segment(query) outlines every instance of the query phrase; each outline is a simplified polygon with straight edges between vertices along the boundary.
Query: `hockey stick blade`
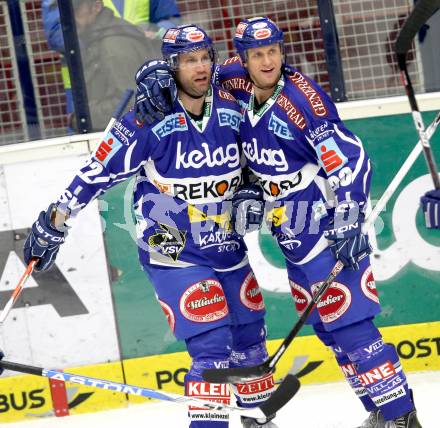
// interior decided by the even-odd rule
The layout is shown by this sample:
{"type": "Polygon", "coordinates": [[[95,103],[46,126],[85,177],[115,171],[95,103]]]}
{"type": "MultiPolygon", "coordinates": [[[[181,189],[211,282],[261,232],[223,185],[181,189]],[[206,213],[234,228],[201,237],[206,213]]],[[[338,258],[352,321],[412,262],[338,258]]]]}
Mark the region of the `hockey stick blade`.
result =
{"type": "Polygon", "coordinates": [[[403,26],[396,41],[395,48],[397,55],[405,56],[412,44],[413,38],[423,25],[433,14],[440,5],[440,0],[419,0],[403,26]]]}
{"type": "Polygon", "coordinates": [[[288,375],[274,393],[261,406],[253,408],[245,408],[196,398],[127,384],[75,374],[68,373],[62,371],[31,366],[3,360],[0,360],[0,366],[4,369],[59,380],[65,382],[70,382],[105,390],[138,396],[181,404],[206,408],[211,410],[224,411],[232,411],[239,412],[241,415],[259,419],[271,416],[284,406],[299,390],[300,384],[294,375],[288,375]]]}
{"type": "Polygon", "coordinates": [[[274,370],[269,365],[270,360],[267,361],[259,365],[254,366],[217,369],[205,369],[202,374],[204,380],[211,383],[242,383],[247,380],[254,380],[272,373],[274,370]]]}
{"type": "MultiPolygon", "coordinates": [[[[266,361],[259,365],[240,368],[214,369],[208,369],[203,371],[202,376],[206,381],[216,383],[239,383],[244,380],[252,380],[274,372],[276,364],[292,341],[303,324],[311,311],[313,302],[311,302],[294,326],[275,354],[266,361]]],[[[372,226],[396,190],[422,150],[418,141],[410,155],[399,170],[366,220],[362,228],[363,233],[368,233],[368,229],[372,226]]],[[[434,134],[440,122],[440,111],[426,131],[427,138],[431,138],[434,134]]],[[[341,266],[337,267],[336,264],[326,281],[327,282],[330,278],[332,282],[341,269],[341,266]]]]}
{"type": "Polygon", "coordinates": [[[289,373],[283,380],[279,386],[271,396],[266,401],[262,403],[259,407],[266,417],[273,415],[295,396],[298,391],[300,387],[300,382],[298,378],[293,374],[289,373]]]}
{"type": "Polygon", "coordinates": [[[245,380],[253,380],[263,376],[268,375],[274,372],[278,362],[305,323],[309,315],[338,275],[344,267],[343,263],[338,260],[332,270],[316,292],[307,306],[301,314],[294,326],[273,355],[267,360],[259,365],[244,367],[239,367],[220,369],[207,369],[202,372],[202,376],[207,382],[215,382],[208,379],[216,379],[215,383],[239,383],[245,380]]]}

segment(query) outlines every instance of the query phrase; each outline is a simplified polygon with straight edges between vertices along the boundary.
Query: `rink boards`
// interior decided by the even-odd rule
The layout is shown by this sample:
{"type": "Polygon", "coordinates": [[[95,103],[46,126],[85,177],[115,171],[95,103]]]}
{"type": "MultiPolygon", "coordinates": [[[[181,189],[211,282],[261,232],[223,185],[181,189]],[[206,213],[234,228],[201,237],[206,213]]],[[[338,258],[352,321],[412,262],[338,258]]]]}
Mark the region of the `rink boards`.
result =
{"type": "MultiPolygon", "coordinates": [[[[8,360],[181,393],[184,376],[190,363],[182,344],[175,341],[152,288],[138,264],[131,206],[131,187],[129,182],[112,190],[81,213],[58,257],[55,270],[32,277],[6,323],[0,327],[0,349],[4,351],[8,360]]],[[[418,207],[418,197],[431,187],[425,164],[420,156],[376,225],[377,236],[371,236],[376,248],[372,261],[376,283],[383,310],[377,321],[387,341],[394,343],[407,371],[440,370],[440,232],[425,230],[418,207]]],[[[100,140],[100,135],[96,134],[0,147],[0,310],[5,303],[23,271],[22,246],[30,226],[39,212],[58,196],[74,172],[100,140]]],[[[347,122],[348,127],[361,137],[373,161],[374,174],[371,199],[378,199],[416,142],[417,137],[410,118],[406,99],[390,99],[379,105],[377,101],[346,103],[340,107],[341,115],[347,122]]],[[[247,237],[251,261],[265,298],[269,336],[269,352],[273,351],[295,322],[294,307],[281,256],[269,234],[265,230],[247,237]]],[[[54,414],[48,379],[7,373],[0,378],[0,423],[54,414]]],[[[276,376],[281,377],[293,363],[303,383],[328,382],[343,378],[330,353],[313,335],[310,328],[305,327],[283,360],[276,376]]],[[[67,399],[71,414],[124,406],[128,402],[124,395],[67,384],[67,399]]],[[[439,94],[430,94],[421,99],[425,122],[431,121],[440,103],[439,94]]],[[[440,138],[437,134],[431,142],[439,160],[440,138]]],[[[130,398],[131,403],[142,400],[130,398]]]]}
{"type": "MultiPolygon", "coordinates": [[[[135,385],[183,394],[183,378],[188,369],[190,361],[187,353],[180,352],[171,354],[130,359],[124,361],[125,380],[122,371],[121,366],[118,362],[72,368],[65,368],[65,371],[135,385]]],[[[0,420],[5,422],[53,415],[54,413],[48,379],[27,375],[4,378],[0,382],[0,420]]],[[[394,327],[389,327],[381,329],[385,339],[396,346],[405,370],[409,371],[440,370],[440,322],[394,327]]],[[[313,336],[297,337],[280,363],[274,378],[280,379],[293,364],[303,384],[332,382],[344,379],[335,362],[331,351],[326,348],[313,336]]],[[[67,395],[70,414],[79,414],[124,406],[128,404],[125,395],[73,384],[67,384],[67,395]]],[[[279,344],[281,340],[274,340],[269,342],[269,352],[273,352],[279,344]]],[[[143,403],[147,399],[128,396],[129,403],[143,403]]]]}

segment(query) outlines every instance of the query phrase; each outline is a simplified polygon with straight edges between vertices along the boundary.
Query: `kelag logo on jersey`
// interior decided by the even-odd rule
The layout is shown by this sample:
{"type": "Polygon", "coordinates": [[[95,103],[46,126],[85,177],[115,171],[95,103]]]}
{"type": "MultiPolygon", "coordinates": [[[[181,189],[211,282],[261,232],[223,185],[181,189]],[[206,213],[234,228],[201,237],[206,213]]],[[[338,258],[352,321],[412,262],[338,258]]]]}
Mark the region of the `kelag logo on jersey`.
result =
{"type": "Polygon", "coordinates": [[[333,138],[329,138],[320,143],[317,147],[316,145],[316,150],[320,164],[327,174],[331,174],[341,168],[347,163],[347,159],[341,151],[333,138]]]}
{"type": "Polygon", "coordinates": [[[155,134],[158,139],[162,138],[174,132],[179,131],[184,131],[188,130],[187,122],[184,113],[180,112],[175,114],[167,116],[160,122],[152,128],[153,133],[155,134]]]}
{"type": "Polygon", "coordinates": [[[236,131],[238,131],[242,117],[241,114],[233,110],[224,108],[221,108],[217,109],[218,118],[220,126],[229,126],[235,130],[236,131]]]}
{"type": "Polygon", "coordinates": [[[269,123],[268,129],[274,133],[277,136],[285,139],[292,140],[294,139],[291,133],[288,128],[287,123],[286,123],[279,118],[273,113],[272,113],[270,118],[269,123]]]}

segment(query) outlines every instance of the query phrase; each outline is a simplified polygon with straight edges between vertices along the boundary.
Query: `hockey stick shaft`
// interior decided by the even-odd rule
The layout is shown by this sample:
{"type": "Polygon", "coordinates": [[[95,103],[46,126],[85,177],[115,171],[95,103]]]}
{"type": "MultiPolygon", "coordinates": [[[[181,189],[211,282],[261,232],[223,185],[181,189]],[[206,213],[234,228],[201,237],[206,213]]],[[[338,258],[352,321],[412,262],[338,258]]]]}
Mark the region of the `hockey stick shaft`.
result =
{"type": "Polygon", "coordinates": [[[440,6],[440,0],[419,0],[412,11],[401,30],[397,39],[395,47],[402,80],[411,108],[413,121],[421,142],[427,165],[436,189],[440,189],[440,182],[437,165],[430,145],[429,138],[425,130],[422,116],[419,110],[411,80],[408,71],[406,59],[407,53],[411,47],[413,39],[422,26],[433,14],[440,6]]]}
{"type": "MultiPolygon", "coordinates": [[[[34,269],[35,265],[38,262],[39,258],[33,258],[29,263],[24,273],[20,279],[12,294],[10,299],[6,304],[0,316],[0,325],[4,322],[20,295],[23,289],[25,283],[32,273],[34,269]]],[[[105,136],[113,126],[114,124],[119,118],[126,107],[132,96],[134,92],[132,89],[127,89],[123,94],[116,108],[113,113],[111,118],[103,134],[105,136]]]]}
{"type": "MultiPolygon", "coordinates": [[[[371,226],[375,221],[380,213],[381,213],[392,196],[420,154],[422,150],[421,140],[419,140],[411,152],[382,195],[379,201],[375,205],[372,211],[364,223],[362,228],[362,232],[366,234],[371,226]]],[[[426,136],[430,139],[434,134],[440,122],[440,112],[438,112],[434,120],[426,130],[426,136]]]]}
{"type": "MultiPolygon", "coordinates": [[[[343,264],[338,260],[331,272],[315,294],[312,300],[304,310],[292,329],[272,356],[266,361],[260,365],[241,368],[223,369],[213,369],[205,370],[203,374],[204,379],[210,382],[230,382],[234,383],[239,382],[245,379],[253,379],[273,372],[277,363],[290,345],[298,333],[305,323],[309,315],[343,268],[343,264]]],[[[419,140],[385,191],[364,223],[362,229],[363,233],[367,233],[369,229],[374,223],[419,155],[422,150],[419,140]]],[[[440,111],[425,132],[431,138],[440,123],[440,111]]]]}
{"type": "Polygon", "coordinates": [[[11,296],[9,300],[6,304],[0,316],[0,324],[2,324],[6,319],[9,313],[18,299],[28,278],[29,278],[33,271],[34,267],[38,260],[34,258],[29,263],[25,271],[20,279],[11,296]]]}
{"type": "Polygon", "coordinates": [[[103,133],[104,136],[108,133],[113,126],[115,122],[119,119],[129,102],[134,92],[132,89],[127,89],[123,94],[123,95],[113,113],[112,116],[103,133]]]}
{"type": "Polygon", "coordinates": [[[251,408],[244,408],[217,402],[204,400],[192,397],[175,394],[143,387],[115,382],[102,379],[64,372],[58,370],[48,369],[1,360],[0,365],[3,369],[19,372],[82,385],[127,394],[177,403],[196,406],[219,411],[234,411],[239,412],[244,416],[248,416],[254,418],[264,418],[271,415],[277,411],[282,407],[295,395],[299,388],[299,383],[293,375],[289,375],[288,381],[279,387],[269,399],[259,407],[251,408]]]}

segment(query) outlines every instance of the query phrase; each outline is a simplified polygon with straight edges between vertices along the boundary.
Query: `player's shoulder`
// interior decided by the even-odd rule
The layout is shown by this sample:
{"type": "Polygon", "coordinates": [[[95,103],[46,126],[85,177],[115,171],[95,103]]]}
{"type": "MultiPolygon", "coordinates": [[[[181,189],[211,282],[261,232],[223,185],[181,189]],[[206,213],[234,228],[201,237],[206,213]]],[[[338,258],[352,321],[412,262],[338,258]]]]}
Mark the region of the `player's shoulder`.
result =
{"type": "Polygon", "coordinates": [[[215,74],[215,78],[214,80],[216,84],[222,84],[227,80],[236,78],[247,79],[247,74],[246,70],[243,65],[239,56],[234,56],[226,60],[221,64],[217,65],[214,72],[215,74]]]}
{"type": "Polygon", "coordinates": [[[301,108],[305,115],[310,115],[316,118],[327,119],[338,118],[337,110],[332,100],[317,82],[294,67],[289,66],[284,70],[285,82],[285,93],[290,98],[301,108]]]}
{"type": "Polygon", "coordinates": [[[219,105],[224,106],[228,108],[240,111],[240,107],[236,99],[231,93],[230,91],[226,89],[215,84],[212,84],[212,88],[214,96],[214,97],[219,105]]]}

